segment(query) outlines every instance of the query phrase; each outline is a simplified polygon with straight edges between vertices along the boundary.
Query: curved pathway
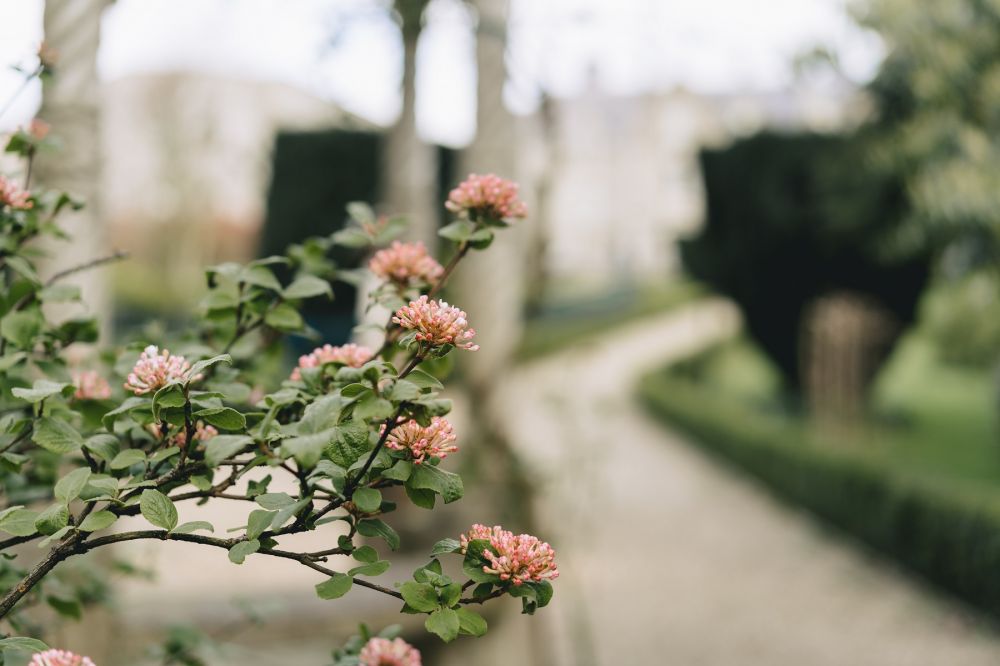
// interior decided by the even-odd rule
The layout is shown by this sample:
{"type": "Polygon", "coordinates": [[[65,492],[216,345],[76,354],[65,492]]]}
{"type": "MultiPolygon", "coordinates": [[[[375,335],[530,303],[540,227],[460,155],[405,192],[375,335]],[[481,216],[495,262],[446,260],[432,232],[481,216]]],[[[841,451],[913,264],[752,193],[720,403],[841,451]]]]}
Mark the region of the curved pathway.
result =
{"type": "Polygon", "coordinates": [[[1000,636],[961,605],[938,594],[840,536],[830,534],[804,514],[773,499],[765,489],[735,471],[718,464],[644,414],[633,395],[635,380],[645,369],[700,348],[734,331],[737,317],[725,303],[708,302],[623,327],[598,340],[513,370],[501,390],[512,442],[539,479],[538,530],[556,546],[562,574],[553,603],[530,622],[499,622],[493,637],[474,645],[477,662],[572,666],[663,665],[746,666],[971,666],[1000,664],[1000,636]]]}

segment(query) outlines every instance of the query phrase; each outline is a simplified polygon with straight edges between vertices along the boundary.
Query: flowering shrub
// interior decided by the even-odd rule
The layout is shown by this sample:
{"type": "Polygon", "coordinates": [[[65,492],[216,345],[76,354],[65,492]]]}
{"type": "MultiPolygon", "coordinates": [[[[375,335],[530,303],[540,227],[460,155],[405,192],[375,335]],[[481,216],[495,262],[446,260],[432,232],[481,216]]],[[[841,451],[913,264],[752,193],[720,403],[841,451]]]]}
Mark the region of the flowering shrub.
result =
{"type": "MultiPolygon", "coordinates": [[[[80,293],[63,279],[121,257],[117,254],[64,269],[43,280],[35,265],[39,237],[62,236],[54,222],[64,207],[77,205],[64,195],[29,193],[30,161],[48,130],[17,132],[6,148],[26,161],[23,186],[14,185],[14,175],[0,176],[0,281],[0,487],[3,491],[0,530],[10,536],[0,542],[0,617],[13,627],[29,627],[24,611],[43,602],[61,614],[78,617],[84,597],[50,589],[50,581],[66,561],[110,545],[135,540],[179,541],[224,550],[236,566],[250,557],[291,559],[317,573],[316,595],[335,600],[358,588],[400,599],[403,612],[426,615],[425,628],[447,642],[462,634],[481,636],[488,625],[473,608],[504,595],[520,598],[526,614],[548,604],[557,572],[551,548],[533,537],[477,527],[460,540],[442,539],[408,581],[390,588],[369,580],[391,568],[383,555],[400,547],[400,538],[388,520],[397,505],[382,493],[399,487],[416,506],[427,509],[462,498],[463,479],[438,464],[458,449],[439,379],[422,364],[457,349],[475,351],[474,334],[463,311],[435,298],[461,259],[471,250],[486,248],[506,219],[525,215],[513,184],[494,177],[471,177],[448,201],[460,218],[441,233],[455,243],[450,261],[443,267],[419,244],[395,243],[373,255],[369,267],[384,282],[372,298],[399,305],[385,326],[385,342],[377,351],[355,345],[323,346],[302,357],[288,379],[262,389],[251,380],[254,359],[288,335],[309,333],[299,309],[308,299],[332,297],[331,281],[344,277],[327,255],[335,244],[372,248],[389,242],[403,229],[398,220],[380,220],[364,205],[352,204],[347,229],[291,247],[286,255],[210,267],[199,319],[189,334],[170,340],[137,340],[81,362],[81,353],[66,354],[70,346],[97,341],[97,326],[89,317],[50,321],[42,305],[80,301],[80,293]],[[179,523],[176,503],[237,502],[247,507],[242,524],[217,527],[203,520],[179,523]],[[289,536],[311,531],[323,533],[330,544],[319,551],[300,551],[282,543],[289,536]],[[441,557],[460,558],[464,576],[455,580],[442,569],[441,557]],[[144,529],[122,528],[120,518],[141,515],[150,525],[144,529]],[[283,284],[271,268],[284,265],[294,278],[283,284]],[[15,553],[9,549],[28,542],[39,548],[15,553]],[[383,547],[359,543],[361,537],[382,541],[383,547]],[[276,488],[282,475],[291,483],[276,488]]],[[[339,663],[420,665],[420,653],[390,632],[374,637],[365,635],[334,654],[339,663]]],[[[92,665],[89,659],[49,648],[33,637],[6,637],[0,648],[33,651],[32,666],[92,665]]]]}

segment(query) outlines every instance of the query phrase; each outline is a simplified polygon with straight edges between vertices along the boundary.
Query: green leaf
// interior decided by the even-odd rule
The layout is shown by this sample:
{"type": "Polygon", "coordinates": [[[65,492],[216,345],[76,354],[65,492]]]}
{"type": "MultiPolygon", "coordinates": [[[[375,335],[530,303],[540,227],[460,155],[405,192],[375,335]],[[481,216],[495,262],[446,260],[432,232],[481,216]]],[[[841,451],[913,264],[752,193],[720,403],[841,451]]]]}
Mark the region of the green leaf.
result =
{"type": "Polygon", "coordinates": [[[417,489],[408,485],[404,487],[407,497],[417,506],[424,509],[430,510],[434,509],[436,501],[436,496],[433,491],[424,489],[417,489]]]}
{"type": "Polygon", "coordinates": [[[238,453],[253,442],[250,437],[242,435],[218,435],[208,440],[205,444],[206,449],[205,454],[205,462],[210,467],[216,467],[222,461],[238,453]]]}
{"type": "Polygon", "coordinates": [[[195,413],[195,416],[202,419],[213,426],[227,430],[244,430],[246,426],[246,420],[243,414],[232,408],[224,407],[222,408],[213,408],[201,410],[195,413]]]}
{"type": "Polygon", "coordinates": [[[112,460],[108,466],[113,470],[127,469],[133,465],[146,461],[146,453],[138,449],[126,449],[118,453],[112,460]]]}
{"type": "Polygon", "coordinates": [[[269,528],[277,512],[262,509],[251,511],[248,517],[248,522],[246,532],[248,539],[255,540],[265,531],[269,528]]]}
{"type": "Polygon", "coordinates": [[[79,432],[66,422],[45,416],[39,419],[36,423],[32,439],[40,446],[53,453],[63,454],[78,450],[82,447],[84,441],[79,432]]]}
{"type": "Polygon", "coordinates": [[[239,279],[244,282],[280,293],[282,289],[281,285],[271,270],[261,265],[248,267],[240,273],[239,279]]]}
{"type": "Polygon", "coordinates": [[[382,496],[379,490],[371,488],[359,488],[354,491],[352,499],[357,508],[364,513],[373,513],[379,510],[382,500],[382,496]]]}
{"type": "Polygon", "coordinates": [[[351,248],[362,248],[371,244],[371,239],[364,232],[356,228],[350,227],[336,231],[331,237],[334,243],[341,246],[351,248]]]}
{"type": "Polygon", "coordinates": [[[378,561],[379,557],[377,552],[372,546],[365,545],[355,549],[351,554],[354,559],[364,563],[372,563],[378,561]]]}
{"type": "Polygon", "coordinates": [[[453,607],[460,601],[462,590],[461,586],[457,583],[451,583],[439,588],[439,595],[444,607],[453,607]]]}
{"type": "Polygon", "coordinates": [[[435,588],[431,584],[409,581],[401,584],[400,591],[406,604],[418,612],[431,612],[440,608],[440,602],[435,588]]]}
{"type": "Polygon", "coordinates": [[[469,239],[476,230],[476,224],[467,220],[457,220],[440,229],[438,234],[442,237],[458,243],[469,239]]]}
{"type": "Polygon", "coordinates": [[[274,510],[281,509],[295,503],[295,499],[282,491],[277,493],[266,493],[258,496],[254,499],[260,506],[266,509],[274,510]]]}
{"type": "Polygon", "coordinates": [[[377,519],[366,519],[358,522],[358,532],[364,536],[373,537],[379,537],[383,538],[392,550],[397,550],[400,544],[400,540],[398,535],[393,528],[382,521],[377,519]]]}
{"type": "Polygon", "coordinates": [[[74,528],[67,524],[62,527],[55,532],[49,535],[38,543],[38,548],[45,548],[52,542],[61,540],[74,528]]]}
{"type": "Polygon", "coordinates": [[[115,514],[109,511],[104,510],[94,512],[88,515],[79,526],[80,531],[92,532],[107,528],[113,524],[118,518],[115,514]]]}
{"type": "Polygon", "coordinates": [[[195,377],[211,367],[219,363],[224,363],[228,365],[232,365],[232,357],[228,354],[221,354],[210,358],[201,360],[193,364],[186,374],[186,378],[190,381],[195,377]]]}
{"type": "Polygon", "coordinates": [[[36,310],[9,312],[0,322],[0,335],[4,338],[20,348],[28,348],[32,346],[34,338],[41,332],[43,325],[42,317],[36,310]]]}
{"type": "Polygon", "coordinates": [[[154,464],[170,458],[180,453],[181,449],[177,446],[172,446],[156,451],[153,455],[149,457],[149,461],[154,464]]]}
{"type": "Polygon", "coordinates": [[[236,564],[243,564],[246,557],[258,551],[260,547],[260,542],[255,539],[248,541],[241,541],[229,549],[228,554],[230,561],[236,564]]]}
{"type": "Polygon", "coordinates": [[[351,588],[353,584],[353,578],[347,575],[339,573],[335,573],[331,578],[315,586],[316,592],[319,598],[326,600],[336,599],[344,596],[351,588]]]}
{"type": "Polygon", "coordinates": [[[431,552],[431,557],[438,555],[459,552],[461,549],[461,544],[458,540],[450,538],[446,538],[435,543],[431,552]]]}
{"type": "Polygon", "coordinates": [[[353,576],[361,575],[368,576],[378,576],[386,572],[390,567],[390,562],[383,560],[366,564],[353,568],[348,571],[348,575],[353,576]]]}
{"type": "Polygon", "coordinates": [[[311,503],[311,496],[283,508],[276,512],[271,525],[272,529],[278,529],[284,525],[289,519],[311,503]]]}
{"type": "Polygon", "coordinates": [[[293,457],[300,466],[307,469],[314,467],[322,456],[325,449],[330,445],[333,438],[336,434],[336,430],[332,428],[322,432],[291,438],[283,441],[281,447],[282,454],[286,457],[293,457]]]}
{"type": "Polygon", "coordinates": [[[143,397],[135,396],[128,398],[117,408],[105,414],[102,418],[102,423],[107,430],[112,430],[114,423],[118,417],[123,415],[133,410],[144,407],[149,404],[149,399],[143,397]]]}
{"type": "Polygon", "coordinates": [[[6,372],[27,358],[28,354],[25,352],[22,351],[0,356],[0,372],[6,372]]]}
{"type": "Polygon", "coordinates": [[[373,393],[369,393],[359,401],[355,407],[353,414],[354,418],[362,421],[379,420],[385,420],[394,413],[395,408],[391,402],[383,398],[376,397],[373,393]]]}
{"type": "Polygon", "coordinates": [[[356,462],[360,457],[371,449],[371,444],[369,440],[369,431],[367,425],[358,421],[349,421],[336,429],[335,439],[326,452],[332,461],[347,469],[356,462]]]}
{"type": "Polygon", "coordinates": [[[458,636],[460,628],[460,621],[457,612],[449,607],[432,612],[425,622],[425,627],[428,631],[437,635],[445,642],[449,642],[453,640],[458,636]]]}
{"type": "Polygon", "coordinates": [[[67,503],[77,498],[87,483],[91,475],[91,470],[88,468],[79,468],[70,472],[58,481],[54,487],[54,496],[63,503],[67,503]]]}
{"type": "Polygon", "coordinates": [[[169,531],[178,525],[178,516],[176,508],[171,500],[159,491],[151,488],[143,491],[140,497],[140,512],[151,524],[169,531]]]}
{"type": "Polygon", "coordinates": [[[161,411],[166,408],[179,408],[184,406],[187,401],[184,395],[181,385],[177,383],[171,383],[157,390],[152,399],[152,413],[155,420],[161,421],[161,411]]]}
{"type": "Polygon", "coordinates": [[[55,284],[44,288],[38,292],[38,296],[41,301],[48,303],[55,303],[75,301],[80,300],[81,295],[81,291],[79,287],[75,285],[65,284],[55,284]]]}
{"type": "Polygon", "coordinates": [[[421,392],[420,388],[416,384],[404,379],[396,381],[389,393],[389,399],[395,402],[399,402],[416,399],[420,396],[421,392]]]}
{"type": "Polygon", "coordinates": [[[384,478],[404,482],[408,479],[412,472],[414,466],[412,462],[405,460],[399,460],[391,467],[385,470],[381,473],[384,478]]]}
{"type": "Polygon", "coordinates": [[[287,303],[283,303],[265,313],[264,321],[267,325],[277,330],[292,332],[300,330],[303,326],[304,322],[299,312],[293,307],[287,303]]]}
{"type": "Polygon", "coordinates": [[[53,396],[58,395],[70,395],[73,391],[73,385],[68,383],[55,382],[45,379],[39,379],[34,382],[32,388],[13,388],[11,392],[13,396],[27,401],[34,404],[53,396]]]}
{"type": "Polygon", "coordinates": [[[480,614],[465,608],[460,608],[455,611],[459,620],[461,633],[477,637],[481,637],[487,633],[488,627],[486,620],[480,614]]]}
{"type": "Polygon", "coordinates": [[[120,444],[117,438],[110,434],[102,433],[91,436],[84,442],[83,447],[105,462],[110,462],[120,452],[120,444]]]}
{"type": "Polygon", "coordinates": [[[213,533],[215,530],[214,526],[210,523],[206,521],[190,521],[179,525],[170,531],[175,534],[186,534],[201,530],[206,530],[213,533]]]}
{"type": "Polygon", "coordinates": [[[16,651],[36,653],[45,651],[49,649],[48,645],[41,641],[33,638],[23,637],[9,637],[0,640],[0,651],[12,650],[16,651]]]}
{"type": "Polygon", "coordinates": [[[44,535],[53,535],[63,528],[67,526],[69,518],[69,510],[65,504],[58,503],[50,506],[41,512],[37,517],[35,521],[35,527],[38,532],[44,535]]]}
{"type": "Polygon", "coordinates": [[[433,391],[440,391],[445,386],[434,376],[425,372],[418,368],[412,371],[406,377],[406,381],[414,384],[421,389],[430,389],[433,391]]]}
{"type": "Polygon", "coordinates": [[[310,275],[302,275],[293,281],[289,286],[284,289],[283,295],[285,299],[292,300],[308,298],[324,295],[328,297],[332,298],[333,294],[330,284],[326,280],[310,275]]]}
{"type": "Polygon", "coordinates": [[[5,532],[14,536],[29,536],[37,532],[35,522],[39,515],[37,512],[22,508],[11,507],[11,509],[5,511],[0,517],[0,530],[5,532]]]}
{"type": "Polygon", "coordinates": [[[446,504],[460,499],[464,493],[464,487],[460,476],[443,470],[435,466],[424,463],[419,465],[415,465],[413,473],[406,483],[413,488],[432,490],[440,494],[446,504]]]}

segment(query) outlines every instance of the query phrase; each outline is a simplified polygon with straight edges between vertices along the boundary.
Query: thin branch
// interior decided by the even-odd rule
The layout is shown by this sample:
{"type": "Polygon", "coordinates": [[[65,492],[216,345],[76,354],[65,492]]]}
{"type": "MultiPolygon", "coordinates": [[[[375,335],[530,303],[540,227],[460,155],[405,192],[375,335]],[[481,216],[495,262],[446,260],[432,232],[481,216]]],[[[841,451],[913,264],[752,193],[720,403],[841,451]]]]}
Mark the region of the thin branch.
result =
{"type": "Polygon", "coordinates": [[[45,286],[50,286],[56,282],[77,273],[92,269],[108,263],[116,262],[124,259],[128,257],[128,253],[120,250],[109,255],[95,259],[56,273],[45,282],[45,286]]]}

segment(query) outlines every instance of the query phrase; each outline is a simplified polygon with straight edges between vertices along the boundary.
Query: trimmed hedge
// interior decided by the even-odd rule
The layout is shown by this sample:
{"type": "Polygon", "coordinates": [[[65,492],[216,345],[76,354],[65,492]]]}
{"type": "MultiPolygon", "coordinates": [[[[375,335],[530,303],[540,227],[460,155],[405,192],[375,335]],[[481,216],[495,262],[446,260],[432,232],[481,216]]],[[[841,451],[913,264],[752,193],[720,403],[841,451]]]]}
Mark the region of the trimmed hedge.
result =
{"type": "Polygon", "coordinates": [[[950,591],[993,614],[1000,617],[1000,492],[927,482],[902,475],[855,449],[824,447],[810,441],[805,428],[788,419],[756,411],[751,406],[719,396],[717,392],[668,370],[645,376],[638,387],[644,404],[656,415],[692,437],[692,441],[721,456],[759,478],[778,495],[800,505],[950,591]]]}

